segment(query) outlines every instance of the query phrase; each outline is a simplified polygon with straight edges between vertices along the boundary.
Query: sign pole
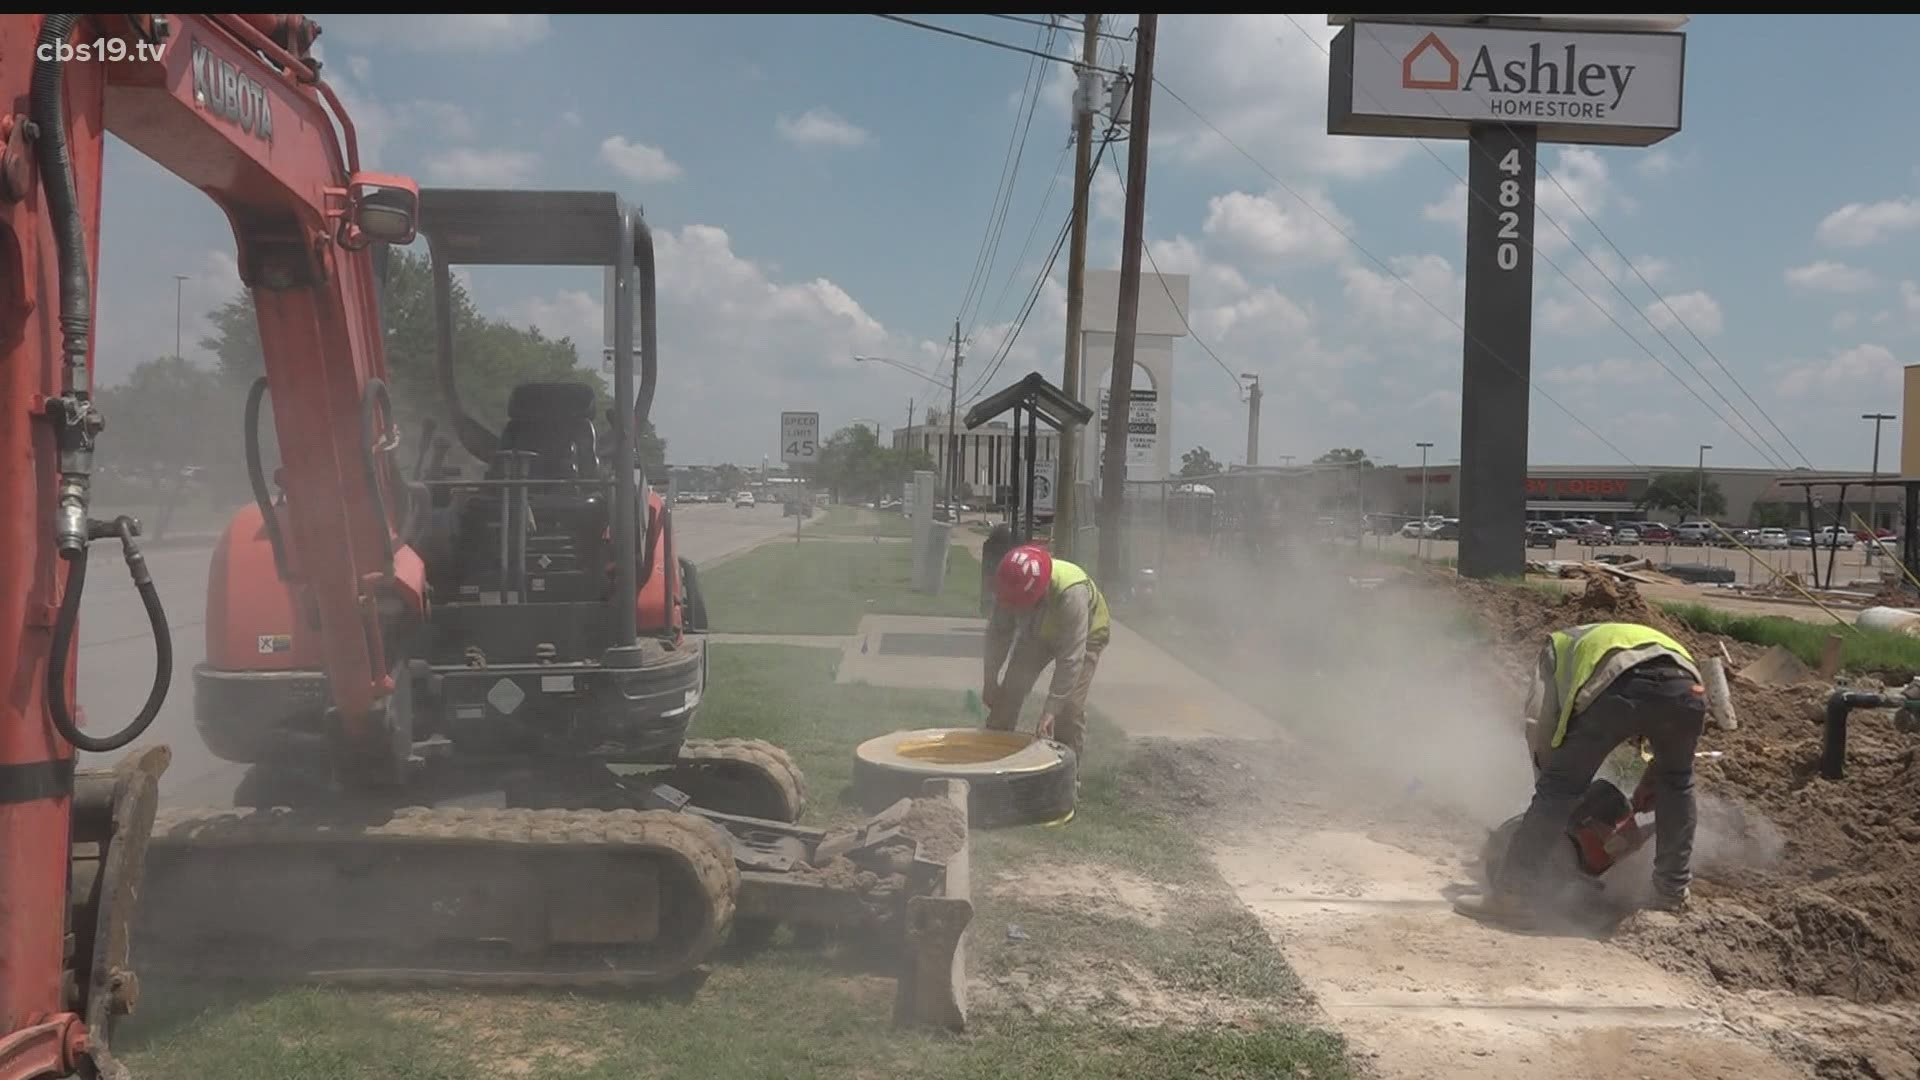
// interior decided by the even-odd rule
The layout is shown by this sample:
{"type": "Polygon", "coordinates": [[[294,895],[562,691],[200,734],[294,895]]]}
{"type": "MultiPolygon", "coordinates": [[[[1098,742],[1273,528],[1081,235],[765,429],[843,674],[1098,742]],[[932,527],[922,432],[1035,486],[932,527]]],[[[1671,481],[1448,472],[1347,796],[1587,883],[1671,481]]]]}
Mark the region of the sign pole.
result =
{"type": "Polygon", "coordinates": [[[1470,133],[1462,386],[1459,573],[1464,577],[1486,578],[1522,575],[1525,569],[1524,535],[1534,263],[1536,131],[1530,126],[1476,125],[1470,133]]]}
{"type": "Polygon", "coordinates": [[[1487,578],[1524,573],[1536,156],[1539,143],[1650,147],[1681,130],[1687,16],[1664,15],[1487,16],[1438,14],[1427,16],[1329,14],[1329,24],[1342,26],[1329,48],[1328,133],[1367,137],[1459,139],[1468,143],[1469,167],[1458,507],[1461,521],[1458,570],[1462,577],[1487,578]]]}

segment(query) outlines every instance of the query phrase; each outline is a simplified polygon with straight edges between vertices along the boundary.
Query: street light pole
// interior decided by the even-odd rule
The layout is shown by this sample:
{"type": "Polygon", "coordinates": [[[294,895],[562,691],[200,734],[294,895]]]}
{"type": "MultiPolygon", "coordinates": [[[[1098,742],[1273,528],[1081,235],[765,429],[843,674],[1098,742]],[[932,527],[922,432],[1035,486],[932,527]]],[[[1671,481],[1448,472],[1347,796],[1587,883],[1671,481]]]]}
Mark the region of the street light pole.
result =
{"type": "Polygon", "coordinates": [[[1699,459],[1697,472],[1696,518],[1704,518],[1703,506],[1704,502],[1704,453],[1713,448],[1708,444],[1699,444],[1699,459]]]}
{"type": "Polygon", "coordinates": [[[1421,530],[1417,547],[1418,557],[1424,560],[1425,554],[1428,511],[1428,478],[1427,467],[1428,451],[1432,446],[1432,442],[1417,442],[1416,446],[1421,450],[1421,507],[1420,514],[1421,530]]]}
{"type": "Polygon", "coordinates": [[[1248,417],[1246,463],[1249,467],[1258,466],[1258,444],[1260,421],[1260,409],[1262,394],[1259,375],[1255,373],[1242,373],[1241,378],[1248,381],[1248,417]]]}
{"type": "Polygon", "coordinates": [[[181,340],[183,283],[189,275],[179,274],[172,275],[176,281],[176,340],[175,357],[182,357],[182,344],[181,340]]]}
{"type": "Polygon", "coordinates": [[[1878,466],[1880,450],[1881,422],[1897,418],[1892,414],[1862,414],[1862,419],[1872,420],[1874,424],[1874,442],[1872,472],[1872,479],[1874,483],[1870,485],[1870,509],[1868,519],[1869,536],[1867,554],[1871,557],[1878,549],[1877,493],[1878,466]]]}

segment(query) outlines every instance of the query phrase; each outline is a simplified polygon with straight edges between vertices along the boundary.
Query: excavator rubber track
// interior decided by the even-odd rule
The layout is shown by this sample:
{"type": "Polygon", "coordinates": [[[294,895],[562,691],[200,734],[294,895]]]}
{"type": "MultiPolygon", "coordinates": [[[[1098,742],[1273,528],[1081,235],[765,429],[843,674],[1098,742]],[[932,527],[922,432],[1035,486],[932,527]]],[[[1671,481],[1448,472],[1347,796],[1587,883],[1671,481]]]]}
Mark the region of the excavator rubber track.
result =
{"type": "Polygon", "coordinates": [[[504,989],[637,987],[672,982],[700,966],[732,924],[741,883],[726,830],[695,815],[662,810],[565,810],[414,807],[372,820],[280,808],[161,812],[153,828],[137,932],[143,969],[190,976],[293,979],[307,982],[504,989]]]}
{"type": "Polygon", "coordinates": [[[755,739],[729,738],[713,740],[688,738],[683,744],[677,761],[658,779],[688,794],[694,803],[742,816],[796,824],[806,809],[809,795],[803,775],[787,751],[771,743],[755,739]]]}

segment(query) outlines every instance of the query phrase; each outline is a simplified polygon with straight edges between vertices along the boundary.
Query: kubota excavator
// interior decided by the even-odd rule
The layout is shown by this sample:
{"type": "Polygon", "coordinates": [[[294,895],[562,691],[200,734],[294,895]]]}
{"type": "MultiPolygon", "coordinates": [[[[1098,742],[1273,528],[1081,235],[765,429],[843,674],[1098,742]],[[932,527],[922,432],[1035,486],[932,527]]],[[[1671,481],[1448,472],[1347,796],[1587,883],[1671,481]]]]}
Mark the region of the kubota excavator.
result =
{"type": "MultiPolygon", "coordinates": [[[[162,957],[191,970],[485,985],[623,985],[671,980],[700,962],[730,926],[882,924],[906,943],[896,1018],[954,1026],[965,1021],[961,936],[970,920],[966,850],[921,851],[904,801],[854,830],[800,828],[792,799],[767,818],[729,813],[670,784],[593,783],[499,808],[403,806],[433,743],[505,737],[510,757],[541,748],[600,767],[579,741],[594,719],[631,720],[632,670],[685,640],[684,591],[661,502],[634,481],[634,436],[651,394],[612,411],[612,465],[595,477],[539,475],[582,446],[460,430],[463,444],[507,451],[480,482],[405,477],[398,461],[381,330],[376,254],[425,228],[440,260],[539,240],[541,221],[486,239],[487,213],[462,218],[457,192],[440,213],[409,178],[362,170],[353,126],[309,52],[320,28],[302,15],[0,15],[0,408],[0,652],[12,666],[0,712],[0,1079],[114,1073],[110,1027],[137,997],[136,969],[162,957]],[[229,532],[215,577],[264,595],[207,619],[231,632],[266,611],[254,653],[275,663],[204,669],[198,687],[295,671],[321,708],[292,717],[280,707],[226,725],[323,762],[341,797],[309,810],[155,811],[165,747],[134,754],[111,769],[75,769],[75,753],[122,750],[148,728],[171,686],[171,640],[130,519],[90,516],[91,453],[106,425],[93,402],[92,351],[103,141],[109,131],[213,197],[233,226],[241,278],[255,300],[266,373],[249,401],[250,434],[269,395],[282,462],[277,500],[254,469],[255,509],[229,532]],[[156,635],[156,679],[145,709],[114,736],[93,735],[77,714],[71,666],[90,542],[119,540],[156,635]],[[583,552],[600,540],[612,588],[565,655],[545,634],[511,634],[464,591],[526,591],[529,558],[583,552]],[[615,700],[579,731],[580,701],[555,704],[531,730],[470,713],[476,692],[495,706],[558,674],[580,675],[615,700]],[[436,503],[471,523],[448,534],[468,558],[430,567],[415,546],[436,503]],[[811,870],[841,858],[872,867],[893,886],[862,896],[811,870]],[[538,504],[532,490],[543,478],[606,494],[538,504]],[[532,523],[568,519],[567,509],[610,520],[544,536],[532,523]],[[471,558],[480,535],[503,546],[497,563],[471,558]],[[448,646],[465,636],[479,654],[448,663],[448,646]],[[509,640],[498,671],[486,642],[509,640]]],[[[632,286],[640,282],[643,364],[653,364],[651,248],[639,219],[603,193],[572,193],[603,232],[560,262],[600,261],[615,268],[620,402],[631,396],[632,286]]],[[[626,754],[720,800],[770,806],[761,761],[715,770],[684,760],[684,723],[655,701],[636,715],[668,734],[626,754]]],[[[509,427],[577,431],[578,402],[552,387],[533,387],[511,405],[509,427]]],[[[965,821],[965,785],[945,784],[936,802],[965,821]]],[[[686,675],[683,663],[661,662],[668,680],[686,675]]]]}

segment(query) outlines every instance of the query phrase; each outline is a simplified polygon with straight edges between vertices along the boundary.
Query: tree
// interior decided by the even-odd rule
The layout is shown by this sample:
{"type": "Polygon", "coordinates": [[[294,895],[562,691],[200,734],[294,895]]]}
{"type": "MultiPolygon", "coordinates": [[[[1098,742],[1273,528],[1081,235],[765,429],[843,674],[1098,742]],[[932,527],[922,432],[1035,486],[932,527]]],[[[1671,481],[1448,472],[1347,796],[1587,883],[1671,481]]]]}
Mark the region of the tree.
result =
{"type": "Polygon", "coordinates": [[[108,424],[100,439],[101,459],[123,474],[154,480],[178,475],[187,466],[207,466],[231,457],[231,447],[222,444],[227,432],[241,432],[241,421],[217,374],[176,356],[166,356],[140,363],[123,383],[97,389],[96,402],[108,424]]]}
{"type": "Polygon", "coordinates": [[[1197,446],[1183,454],[1180,475],[1183,478],[1217,475],[1224,471],[1204,446],[1197,446]]]}
{"type": "Polygon", "coordinates": [[[1315,458],[1315,464],[1357,464],[1363,468],[1373,468],[1374,464],[1368,457],[1363,449],[1355,448],[1335,448],[1315,458]]]}
{"type": "Polygon", "coordinates": [[[876,498],[898,490],[916,469],[932,469],[932,456],[923,450],[898,450],[880,445],[872,429],[861,424],[837,430],[821,448],[811,478],[827,487],[836,500],[844,497],[858,500],[876,498]]]}
{"type": "Polygon", "coordinates": [[[747,477],[745,471],[732,463],[726,463],[717,467],[715,471],[717,479],[718,490],[730,497],[745,486],[747,477]]]}
{"type": "Polygon", "coordinates": [[[1701,513],[1710,518],[1718,518],[1726,513],[1727,507],[1725,496],[1714,478],[1707,476],[1703,490],[1700,483],[1700,475],[1697,471],[1666,472],[1655,477],[1637,502],[1637,506],[1643,510],[1670,511],[1684,515],[1694,514],[1697,503],[1701,513]]]}
{"type": "MultiPolygon", "coordinates": [[[[451,283],[450,298],[454,325],[455,374],[463,408],[476,420],[497,433],[505,423],[507,400],[514,386],[527,381],[581,382],[595,389],[595,422],[604,426],[613,395],[599,371],[579,367],[571,338],[549,338],[537,326],[519,327],[481,315],[457,279],[451,283]]],[[[403,432],[417,431],[423,418],[433,415],[445,431],[450,414],[440,392],[436,372],[437,333],[431,260],[427,255],[392,248],[381,297],[389,387],[403,432]]],[[[265,366],[252,294],[244,291],[207,315],[216,332],[201,344],[216,355],[220,378],[242,395],[265,366]]],[[[649,421],[637,432],[636,445],[640,464],[651,472],[665,468],[666,446],[649,421]]]]}

